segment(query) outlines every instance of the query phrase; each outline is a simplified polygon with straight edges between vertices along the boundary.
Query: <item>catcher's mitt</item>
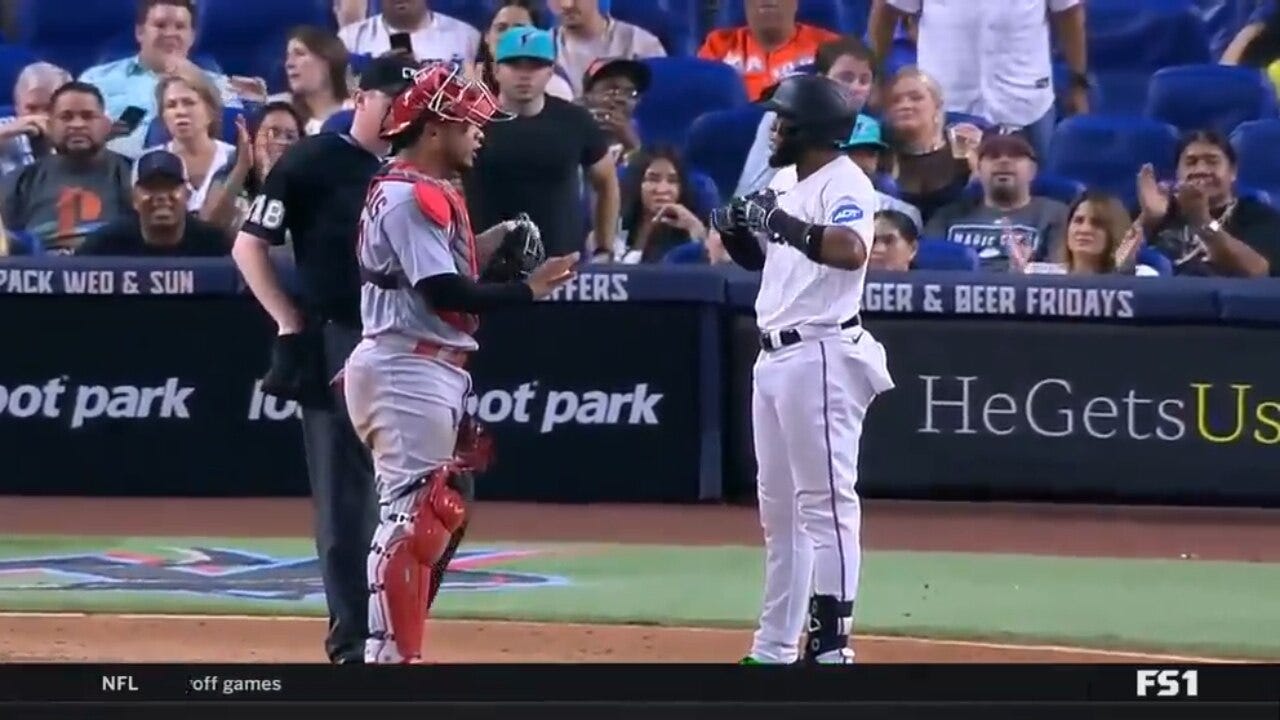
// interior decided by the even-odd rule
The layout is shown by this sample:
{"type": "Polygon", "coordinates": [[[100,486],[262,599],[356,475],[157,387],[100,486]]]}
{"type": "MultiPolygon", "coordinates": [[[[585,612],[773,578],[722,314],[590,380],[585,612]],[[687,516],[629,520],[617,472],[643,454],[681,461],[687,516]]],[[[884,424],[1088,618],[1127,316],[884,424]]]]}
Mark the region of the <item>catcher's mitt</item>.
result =
{"type": "Polygon", "coordinates": [[[480,473],[486,471],[494,461],[494,445],[493,440],[487,429],[473,415],[465,414],[459,425],[454,453],[455,458],[463,469],[480,473]]]}
{"type": "Polygon", "coordinates": [[[545,260],[546,253],[539,229],[526,213],[520,213],[515,220],[509,221],[509,228],[481,275],[481,280],[489,282],[509,282],[523,280],[545,260]]]}

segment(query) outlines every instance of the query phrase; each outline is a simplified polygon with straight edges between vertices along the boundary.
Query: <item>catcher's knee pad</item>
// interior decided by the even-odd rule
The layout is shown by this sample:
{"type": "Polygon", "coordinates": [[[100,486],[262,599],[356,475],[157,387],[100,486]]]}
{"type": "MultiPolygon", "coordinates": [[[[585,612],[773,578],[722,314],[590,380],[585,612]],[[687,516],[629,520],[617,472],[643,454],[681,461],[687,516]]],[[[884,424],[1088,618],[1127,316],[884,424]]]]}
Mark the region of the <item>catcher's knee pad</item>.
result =
{"type": "Polygon", "coordinates": [[[424,478],[418,488],[393,506],[375,537],[369,560],[370,600],[370,637],[366,649],[366,661],[371,663],[412,662],[420,657],[425,622],[435,574],[443,572],[436,563],[446,551],[454,534],[466,521],[465,503],[451,482],[455,468],[445,465],[424,478]],[[405,505],[402,511],[395,510],[397,504],[405,505]]]}

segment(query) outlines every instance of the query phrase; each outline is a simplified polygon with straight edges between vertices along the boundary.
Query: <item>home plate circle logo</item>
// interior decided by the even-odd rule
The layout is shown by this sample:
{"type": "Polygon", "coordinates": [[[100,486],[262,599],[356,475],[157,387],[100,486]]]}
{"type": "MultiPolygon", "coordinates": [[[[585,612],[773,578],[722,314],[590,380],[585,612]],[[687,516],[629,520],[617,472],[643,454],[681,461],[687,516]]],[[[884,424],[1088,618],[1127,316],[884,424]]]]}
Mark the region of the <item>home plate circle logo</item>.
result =
{"type": "MultiPolygon", "coordinates": [[[[323,586],[316,557],[283,557],[240,549],[201,547],[163,548],[153,553],[117,551],[0,559],[0,592],[44,592],[93,593],[107,591],[123,591],[133,593],[179,593],[251,600],[303,601],[323,600],[323,586]]],[[[502,564],[538,556],[539,550],[461,549],[451,562],[442,585],[442,592],[506,591],[565,585],[569,582],[562,577],[501,569],[502,564]]]]}

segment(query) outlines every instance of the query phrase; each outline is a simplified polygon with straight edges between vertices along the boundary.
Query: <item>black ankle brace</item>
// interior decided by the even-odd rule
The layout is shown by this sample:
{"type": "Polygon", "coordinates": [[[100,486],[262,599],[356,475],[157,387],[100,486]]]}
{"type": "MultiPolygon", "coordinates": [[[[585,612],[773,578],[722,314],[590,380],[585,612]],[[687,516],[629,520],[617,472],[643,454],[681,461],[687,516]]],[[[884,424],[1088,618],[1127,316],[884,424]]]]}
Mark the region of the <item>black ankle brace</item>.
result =
{"type": "Polygon", "coordinates": [[[847,647],[853,611],[853,601],[839,601],[835,596],[825,595],[815,595],[810,598],[808,636],[805,651],[805,659],[812,660],[823,654],[847,647]]]}

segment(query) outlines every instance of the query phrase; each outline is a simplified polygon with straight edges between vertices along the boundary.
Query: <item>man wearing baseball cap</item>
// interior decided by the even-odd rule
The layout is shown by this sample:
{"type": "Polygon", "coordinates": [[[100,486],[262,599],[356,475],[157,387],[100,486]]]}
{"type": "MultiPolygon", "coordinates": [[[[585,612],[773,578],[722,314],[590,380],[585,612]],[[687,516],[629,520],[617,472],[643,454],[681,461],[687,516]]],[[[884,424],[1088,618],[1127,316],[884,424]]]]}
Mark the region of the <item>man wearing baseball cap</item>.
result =
{"type": "Polygon", "coordinates": [[[111,256],[214,257],[227,255],[229,247],[225,234],[218,228],[187,214],[186,207],[189,194],[188,176],[183,161],[176,155],[166,150],[153,150],[145,153],[136,161],[133,177],[132,203],[137,215],[120,218],[92,232],[77,251],[76,255],[111,256]]]}
{"type": "Polygon", "coordinates": [[[612,257],[610,244],[616,232],[620,201],[616,167],[609,150],[610,141],[587,109],[546,94],[546,87],[554,72],[557,49],[550,33],[528,26],[508,28],[498,39],[494,50],[499,99],[505,111],[515,115],[514,120],[489,124],[473,170],[464,177],[466,200],[475,227],[490,227],[526,212],[541,230],[549,257],[583,250],[586,228],[580,191],[584,173],[593,200],[591,218],[593,259],[612,257]]]}
{"type": "Polygon", "coordinates": [[[1031,195],[1031,185],[1037,171],[1037,156],[1030,144],[1019,134],[988,133],[978,146],[977,174],[981,191],[976,197],[966,197],[937,211],[926,226],[924,235],[971,246],[977,251],[984,268],[1004,270],[1009,268],[1009,247],[1015,243],[1020,244],[1019,253],[1028,255],[1031,261],[1042,261],[1050,255],[1051,244],[1060,240],[1067,218],[1067,207],[1057,200],[1031,195]]]}
{"type": "Polygon", "coordinates": [[[882,156],[888,149],[888,145],[884,142],[880,123],[870,115],[860,114],[848,139],[839,146],[871,179],[876,188],[879,203],[878,210],[895,210],[901,212],[914,222],[917,234],[923,229],[922,217],[919,209],[893,195],[894,189],[892,180],[879,171],[879,166],[882,156]]]}
{"type": "Polygon", "coordinates": [[[388,53],[369,62],[361,73],[350,132],[310,135],[289,148],[269,173],[234,244],[232,255],[252,293],[277,325],[277,334],[261,389],[268,395],[298,402],[302,408],[302,429],[315,515],[316,543],[329,613],[329,630],[324,647],[334,663],[363,663],[368,622],[367,553],[378,517],[370,454],[354,433],[342,395],[328,384],[360,339],[360,277],[354,253],[360,215],[369,183],[382,164],[390,145],[380,137],[381,126],[395,96],[411,85],[419,64],[401,53],[388,53]],[[291,243],[300,281],[297,303],[284,289],[269,255],[270,247],[291,243]]]}
{"type": "Polygon", "coordinates": [[[628,154],[638,151],[641,147],[640,134],[633,115],[640,98],[651,84],[651,72],[646,64],[624,58],[600,58],[588,66],[583,79],[584,96],[583,102],[603,131],[611,140],[611,149],[619,162],[628,154]]]}

